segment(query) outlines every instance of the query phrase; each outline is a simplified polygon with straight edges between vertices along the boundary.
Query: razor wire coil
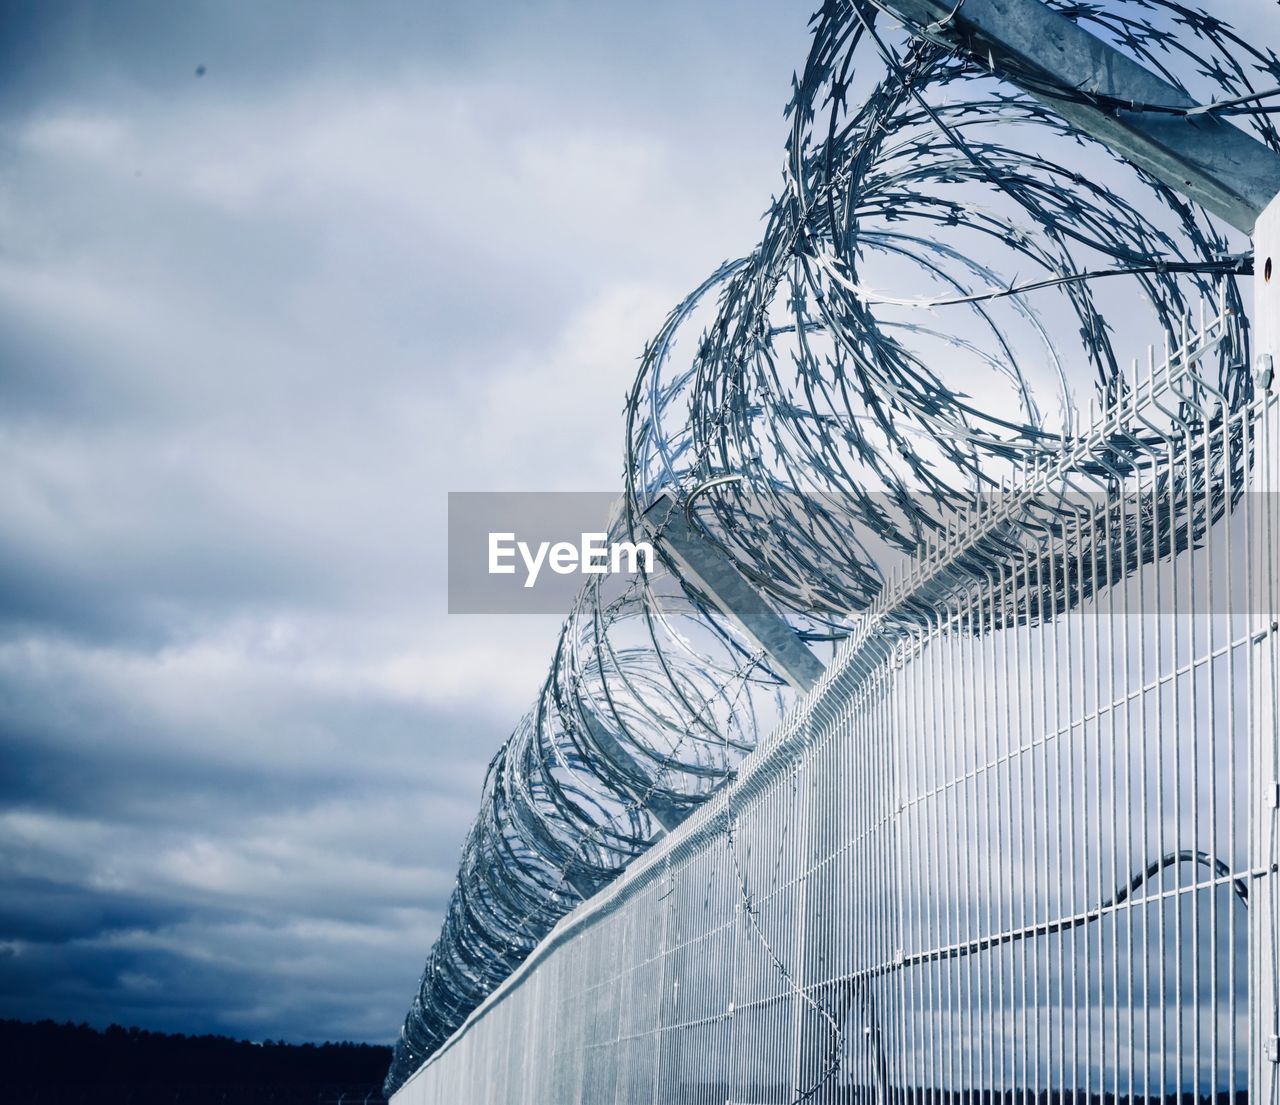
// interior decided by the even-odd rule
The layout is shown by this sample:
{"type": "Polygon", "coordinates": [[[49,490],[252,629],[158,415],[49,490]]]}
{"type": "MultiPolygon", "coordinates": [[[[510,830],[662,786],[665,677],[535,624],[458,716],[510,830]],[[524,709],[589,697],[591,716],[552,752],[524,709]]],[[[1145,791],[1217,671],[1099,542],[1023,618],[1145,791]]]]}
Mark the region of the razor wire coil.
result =
{"type": "MultiPolygon", "coordinates": [[[[1126,428],[1085,473],[1101,492],[1134,467],[1156,467],[1172,439],[1199,433],[1218,443],[1202,470],[1162,473],[1161,480],[1195,484],[1199,494],[1168,497],[1201,504],[1185,525],[1146,527],[1193,545],[1243,485],[1240,445],[1201,412],[1237,410],[1252,394],[1238,276],[1249,272],[1242,242],[1213,216],[1074,129],[1047,105],[1069,99],[1110,110],[1225,116],[1275,150],[1280,61],[1210,14],[1167,0],[1050,5],[1171,83],[1199,106],[1122,102],[1003,69],[939,36],[941,26],[903,28],[877,0],[829,0],[814,17],[812,48],[792,91],[783,185],[752,253],[720,267],[674,309],[648,347],[627,401],[623,500],[610,529],[629,539],[657,533],[661,567],[625,583],[593,575],[563,625],[549,672],[532,707],[493,759],[443,922],[400,1036],[384,1089],[390,1096],[527,956],[559,918],[608,882],[664,830],[717,789],[780,716],[791,696],[782,678],[663,545],[653,501],[662,494],[818,649],[842,638],[884,590],[894,560],[917,554],[967,510],[1074,446],[1091,401],[1106,409],[1137,385],[1128,365],[1153,324],[1172,336],[1196,299],[1218,299],[1235,327],[1202,356],[1215,362],[1216,407],[1190,404],[1161,424],[1126,428]],[[1207,470],[1234,473],[1212,487],[1207,470]]],[[[1106,570],[1124,572],[1170,551],[1154,545],[1102,550],[1075,582],[1051,571],[1025,573],[1024,580],[1054,580],[1055,592],[1026,598],[1023,612],[1069,609],[1106,570]]],[[[1019,523],[1061,533],[1070,511],[1046,501],[1019,523]]],[[[980,545],[965,569],[981,575],[1003,554],[1000,539],[980,545]]]]}

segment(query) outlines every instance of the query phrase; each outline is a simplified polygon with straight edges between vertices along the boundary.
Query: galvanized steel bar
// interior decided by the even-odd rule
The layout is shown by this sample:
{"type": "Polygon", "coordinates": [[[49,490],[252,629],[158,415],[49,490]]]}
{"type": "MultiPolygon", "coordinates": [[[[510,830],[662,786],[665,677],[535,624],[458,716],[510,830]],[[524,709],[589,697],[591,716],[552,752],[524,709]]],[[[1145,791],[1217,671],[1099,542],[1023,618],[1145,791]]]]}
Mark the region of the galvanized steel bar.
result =
{"type": "Polygon", "coordinates": [[[956,47],[1018,84],[1061,115],[1082,132],[1094,136],[1160,180],[1247,233],[1280,189],[1280,155],[1198,103],[1184,92],[1039,0],[883,0],[883,5],[908,21],[917,32],[956,47]]]}
{"type": "Polygon", "coordinates": [[[645,515],[659,543],[678,559],[689,581],[704,591],[715,605],[742,630],[763,653],[774,668],[798,690],[805,691],[812,687],[822,673],[823,664],[803,642],[791,625],[776,612],[708,535],[700,531],[685,509],[667,494],[657,496],[645,515]]]}

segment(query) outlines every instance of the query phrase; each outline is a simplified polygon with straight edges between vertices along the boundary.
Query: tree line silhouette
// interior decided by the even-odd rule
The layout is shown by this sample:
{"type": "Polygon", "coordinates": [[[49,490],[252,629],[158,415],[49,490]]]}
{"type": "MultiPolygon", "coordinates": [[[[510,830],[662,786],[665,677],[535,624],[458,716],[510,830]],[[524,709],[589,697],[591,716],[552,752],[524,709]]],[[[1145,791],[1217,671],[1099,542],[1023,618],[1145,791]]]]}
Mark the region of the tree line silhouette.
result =
{"type": "Polygon", "coordinates": [[[85,1024],[0,1020],[0,1059],[7,1099],[33,1105],[352,1105],[382,1103],[381,1085],[390,1061],[390,1047],[354,1043],[294,1044],[272,1041],[256,1043],[215,1035],[167,1034],[113,1025],[101,1032],[85,1024]]]}

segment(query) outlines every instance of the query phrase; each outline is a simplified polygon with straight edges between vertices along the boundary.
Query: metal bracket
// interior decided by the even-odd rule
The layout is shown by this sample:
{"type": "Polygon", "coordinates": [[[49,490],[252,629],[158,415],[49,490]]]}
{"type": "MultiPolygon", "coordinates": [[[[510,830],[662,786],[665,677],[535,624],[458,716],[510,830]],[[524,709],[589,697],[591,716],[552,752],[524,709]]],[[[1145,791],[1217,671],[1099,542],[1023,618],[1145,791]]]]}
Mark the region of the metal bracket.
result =
{"type": "Polygon", "coordinates": [[[1258,217],[1280,190],[1280,156],[1244,131],[1205,110],[1174,113],[1142,111],[1141,104],[1194,109],[1200,107],[1187,94],[1038,0],[927,0],[884,0],[885,5],[903,18],[909,27],[989,61],[998,76],[1018,85],[1083,132],[1100,140],[1122,156],[1248,234],[1258,217]],[[1139,110],[1125,109],[1117,103],[1134,105],[1139,110]]]}
{"type": "MultiPolygon", "coordinates": [[[[600,751],[624,777],[641,776],[645,774],[635,760],[598,718],[583,710],[581,715],[594,743],[600,751]]],[[[665,830],[669,831],[682,822],[689,812],[659,794],[646,794],[631,787],[626,787],[633,798],[647,809],[665,830]]]]}
{"type": "Polygon", "coordinates": [[[790,626],[765,600],[745,576],[689,520],[678,504],[669,495],[661,494],[645,512],[645,519],[657,539],[724,614],[734,621],[768,658],[771,666],[798,690],[807,691],[816,683],[825,667],[790,626]]]}

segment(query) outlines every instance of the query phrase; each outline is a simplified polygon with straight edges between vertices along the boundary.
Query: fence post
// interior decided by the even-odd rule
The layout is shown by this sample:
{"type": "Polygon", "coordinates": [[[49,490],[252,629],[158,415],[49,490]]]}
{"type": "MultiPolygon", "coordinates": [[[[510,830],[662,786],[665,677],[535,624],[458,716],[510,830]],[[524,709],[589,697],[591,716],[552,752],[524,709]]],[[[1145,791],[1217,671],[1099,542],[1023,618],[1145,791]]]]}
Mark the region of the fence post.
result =
{"type": "Polygon", "coordinates": [[[1280,553],[1275,503],[1280,491],[1280,412],[1275,367],[1280,361],[1280,196],[1265,208],[1254,230],[1255,261],[1252,368],[1258,409],[1254,465],[1254,611],[1263,617],[1261,631],[1255,635],[1251,659],[1251,761],[1250,828],[1251,866],[1255,874],[1250,893],[1249,925],[1250,1029],[1250,1101],[1258,1105],[1280,1105],[1280,1018],[1278,1014],[1280,958],[1280,876],[1276,875],[1280,848],[1280,753],[1277,732],[1277,669],[1280,610],[1276,569],[1280,553]]]}

